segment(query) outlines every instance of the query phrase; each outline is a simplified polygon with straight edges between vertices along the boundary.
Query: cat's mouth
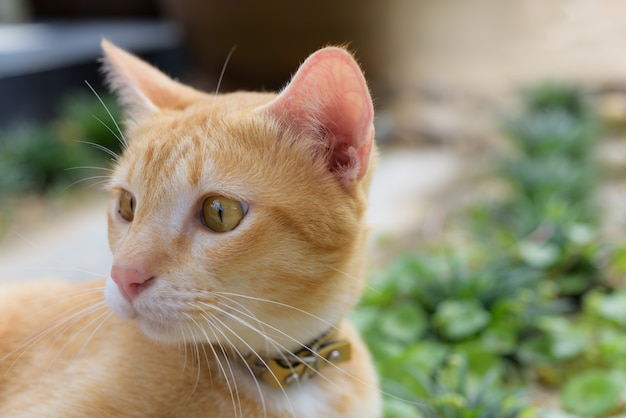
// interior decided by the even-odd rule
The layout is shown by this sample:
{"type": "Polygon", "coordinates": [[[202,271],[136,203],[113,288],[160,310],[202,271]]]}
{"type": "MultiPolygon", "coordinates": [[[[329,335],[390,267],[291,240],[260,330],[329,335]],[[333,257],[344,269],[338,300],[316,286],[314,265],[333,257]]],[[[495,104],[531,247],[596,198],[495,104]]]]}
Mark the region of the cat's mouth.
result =
{"type": "Polygon", "coordinates": [[[108,306],[117,316],[124,320],[131,320],[137,323],[142,332],[149,337],[155,340],[167,342],[177,342],[185,337],[182,330],[187,324],[181,320],[181,314],[173,307],[167,307],[167,303],[160,304],[158,311],[154,311],[153,303],[149,303],[142,299],[136,299],[132,302],[125,298],[120,291],[116,283],[110,278],[108,278],[105,287],[105,298],[108,306]]]}

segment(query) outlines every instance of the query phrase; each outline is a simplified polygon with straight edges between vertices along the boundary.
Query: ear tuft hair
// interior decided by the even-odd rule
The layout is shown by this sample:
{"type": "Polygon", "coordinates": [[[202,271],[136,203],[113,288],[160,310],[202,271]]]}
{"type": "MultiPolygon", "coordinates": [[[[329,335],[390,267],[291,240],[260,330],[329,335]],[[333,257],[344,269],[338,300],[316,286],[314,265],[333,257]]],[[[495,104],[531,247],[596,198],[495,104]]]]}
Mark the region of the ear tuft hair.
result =
{"type": "Polygon", "coordinates": [[[203,96],[204,94],[175,81],[144,61],[116,46],[103,38],[101,45],[104,51],[103,68],[109,88],[117,95],[119,102],[126,107],[128,113],[131,118],[138,118],[146,114],[166,109],[181,109],[203,96]]]}

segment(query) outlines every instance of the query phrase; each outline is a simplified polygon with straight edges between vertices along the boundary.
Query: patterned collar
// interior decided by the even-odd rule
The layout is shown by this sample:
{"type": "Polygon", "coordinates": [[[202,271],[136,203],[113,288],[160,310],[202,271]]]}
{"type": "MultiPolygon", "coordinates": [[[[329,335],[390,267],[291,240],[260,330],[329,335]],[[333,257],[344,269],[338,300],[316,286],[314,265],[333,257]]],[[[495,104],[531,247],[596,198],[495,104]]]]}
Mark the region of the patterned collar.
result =
{"type": "Polygon", "coordinates": [[[283,388],[315,376],[322,369],[333,364],[349,361],[351,356],[351,346],[348,340],[337,339],[338,331],[334,327],[295,353],[284,354],[277,358],[260,357],[251,354],[244,360],[256,377],[275,388],[283,388]]]}

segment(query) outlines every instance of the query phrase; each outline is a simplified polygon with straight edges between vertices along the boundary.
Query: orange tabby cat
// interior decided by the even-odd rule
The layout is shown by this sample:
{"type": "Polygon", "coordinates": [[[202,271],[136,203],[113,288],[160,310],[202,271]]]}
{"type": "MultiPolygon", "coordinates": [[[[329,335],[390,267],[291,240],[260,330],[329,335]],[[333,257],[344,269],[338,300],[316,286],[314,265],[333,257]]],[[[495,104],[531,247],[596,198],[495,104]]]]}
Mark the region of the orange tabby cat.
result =
{"type": "Polygon", "coordinates": [[[307,59],[281,94],[239,93],[212,96],[179,84],[139,59],[104,40],[105,66],[110,84],[128,110],[129,123],[123,140],[126,146],[110,180],[109,239],[114,258],[110,277],[104,282],[82,285],[55,283],[24,284],[0,289],[0,417],[379,417],[380,400],[376,377],[367,351],[353,327],[344,320],[361,293],[366,199],[373,153],[373,107],[360,67],[344,49],[324,48],[307,59]]]}

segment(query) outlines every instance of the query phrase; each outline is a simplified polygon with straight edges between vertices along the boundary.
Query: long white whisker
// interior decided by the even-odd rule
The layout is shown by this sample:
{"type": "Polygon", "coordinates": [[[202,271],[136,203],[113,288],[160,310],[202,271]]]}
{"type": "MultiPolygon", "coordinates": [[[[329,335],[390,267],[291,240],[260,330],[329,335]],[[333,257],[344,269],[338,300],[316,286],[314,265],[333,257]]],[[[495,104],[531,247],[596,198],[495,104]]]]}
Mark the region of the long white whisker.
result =
{"type": "MultiPolygon", "coordinates": [[[[236,415],[237,411],[237,403],[235,400],[235,392],[237,389],[234,380],[231,385],[229,377],[225,370],[215,349],[212,344],[209,343],[211,340],[208,335],[205,327],[201,325],[198,321],[193,318],[188,314],[185,313],[185,315],[198,329],[204,337],[207,344],[202,345],[208,345],[212,352],[215,359],[215,361],[223,376],[230,394],[233,407],[236,415]]],[[[206,320],[206,324],[209,325],[209,331],[213,333],[214,337],[216,337],[214,329],[215,325],[211,321],[206,318],[203,318],[206,320]]],[[[210,364],[207,358],[207,365],[210,364]]],[[[242,416],[241,410],[240,411],[240,416],[242,416]]],[[[237,397],[239,398],[238,392],[237,397]]],[[[242,406],[239,404],[240,408],[242,406]]],[[[232,368],[231,371],[232,374],[232,368]]]]}
{"type": "Polygon", "coordinates": [[[126,144],[125,140],[112,129],[103,121],[95,115],[93,115],[94,120],[95,119],[107,129],[118,141],[122,146],[126,146],[126,144]]]}
{"type": "Polygon", "coordinates": [[[66,186],[63,190],[63,191],[67,191],[68,190],[72,187],[81,183],[96,179],[100,179],[102,180],[96,182],[89,185],[89,187],[94,187],[99,185],[106,184],[110,181],[110,177],[108,176],[92,176],[84,178],[83,178],[73,182],[66,186]]]}
{"type": "Polygon", "coordinates": [[[226,292],[214,291],[213,294],[218,295],[223,295],[243,298],[260,302],[272,304],[282,307],[287,308],[306,315],[324,324],[333,329],[337,329],[336,325],[331,323],[323,318],[322,318],[302,309],[293,306],[288,304],[272,300],[243,294],[239,294],[230,292],[226,292]]]}
{"type": "Polygon", "coordinates": [[[31,337],[27,338],[19,344],[12,350],[0,359],[2,361],[19,352],[19,355],[14,359],[6,370],[5,374],[9,372],[22,357],[37,343],[51,334],[59,331],[62,333],[78,321],[82,317],[103,308],[104,302],[93,304],[93,301],[86,301],[72,308],[76,308],[87,305],[87,307],[71,314],[65,317],[66,313],[62,313],[53,318],[47,323],[33,332],[31,337]]]}
{"type": "MultiPolygon", "coordinates": [[[[94,329],[90,335],[87,338],[84,343],[76,354],[75,359],[79,359],[89,343],[100,329],[113,314],[113,312],[107,309],[96,318],[96,320],[102,319],[98,325],[94,329]]],[[[90,323],[87,325],[91,325],[91,321],[90,323]]]]}
{"type": "Polygon", "coordinates": [[[80,169],[93,170],[99,170],[111,172],[114,172],[114,170],[110,168],[95,166],[76,166],[74,167],[70,167],[65,169],[65,171],[76,170],[80,169]]]}
{"type": "MultiPolygon", "coordinates": [[[[94,323],[98,321],[105,316],[110,316],[111,312],[106,310],[105,312],[101,313],[95,318],[91,320],[77,331],[72,332],[72,334],[65,342],[57,351],[56,355],[50,361],[46,370],[48,370],[65,349],[67,347],[86,329],[94,323]]],[[[105,302],[101,302],[93,305],[93,309],[91,309],[79,317],[68,323],[64,330],[69,329],[81,319],[89,314],[95,313],[100,310],[106,308],[105,302]]]]}
{"type": "Polygon", "coordinates": [[[124,135],[117,122],[104,102],[100,96],[87,80],[85,80],[85,82],[89,88],[97,98],[101,104],[104,108],[111,120],[114,124],[121,137],[122,145],[126,148],[128,147],[128,143],[124,135]]]}
{"type": "MultiPolygon", "coordinates": [[[[257,319],[256,315],[248,308],[243,304],[233,299],[233,298],[222,295],[219,296],[224,299],[246,311],[249,315],[249,318],[253,319],[257,323],[259,327],[259,331],[263,334],[265,334],[265,331],[263,322],[257,319]]],[[[266,344],[265,350],[269,352],[269,340],[265,340],[266,344]]]]}
{"type": "MultiPolygon", "coordinates": [[[[236,397],[237,401],[237,404],[240,416],[243,417],[243,412],[242,407],[241,400],[238,388],[235,375],[227,352],[222,344],[218,340],[217,344],[222,354],[224,360],[228,368],[230,375],[232,379],[236,397]]],[[[209,318],[202,314],[202,316],[205,320],[214,324],[214,326],[210,329],[216,340],[218,339],[216,333],[216,331],[223,335],[224,335],[220,328],[213,323],[209,318]]],[[[210,316],[214,319],[217,319],[212,315],[210,316]]],[[[225,339],[228,341],[228,338],[225,339]]]]}
{"type": "MultiPolygon", "coordinates": [[[[232,384],[219,356],[212,344],[207,344],[213,353],[216,362],[226,382],[228,390],[230,394],[234,412],[237,416],[237,403],[235,399],[235,393],[237,390],[236,382],[234,380],[234,375],[232,384]]],[[[206,323],[210,325],[209,330],[213,335],[217,341],[217,335],[215,334],[215,330],[216,326],[209,320],[205,317],[206,323]]],[[[203,327],[200,328],[206,339],[206,341],[210,341],[210,339],[206,333],[206,329],[203,327]]],[[[243,416],[241,410],[239,410],[239,416],[243,416]]],[[[237,393],[237,398],[239,398],[238,391],[237,393]]],[[[222,352],[224,347],[219,346],[222,348],[222,352]]],[[[239,404],[240,409],[242,404],[239,404]]],[[[232,374],[232,368],[231,371],[232,374]]]]}
{"type": "MultiPolygon", "coordinates": [[[[325,358],[317,353],[313,352],[313,353],[318,359],[354,380],[360,383],[367,384],[365,381],[349,373],[336,364],[325,358]]],[[[225,310],[220,309],[221,312],[239,323],[260,334],[265,338],[270,338],[265,334],[261,333],[247,322],[242,320],[235,315],[225,310]]],[[[276,332],[297,344],[301,346],[301,343],[286,333],[268,323],[261,321],[268,328],[276,332]]],[[[385,391],[379,389],[380,393],[391,398],[414,405],[419,405],[419,402],[410,401],[385,391]]],[[[336,383],[325,376],[306,363],[303,363],[309,370],[316,373],[322,379],[336,387],[336,383]]],[[[255,320],[255,321],[259,321],[258,319],[253,317],[245,312],[230,306],[228,307],[237,313],[255,320]]],[[[273,341],[272,345],[278,345],[284,351],[295,356],[295,354],[277,342],[273,341]]],[[[216,308],[212,304],[210,307],[216,308]]],[[[336,326],[332,328],[338,329],[336,326]]]]}
{"type": "Polygon", "coordinates": [[[220,74],[216,88],[216,90],[215,94],[217,95],[219,92],[223,78],[225,74],[226,69],[231,58],[237,48],[237,45],[234,45],[229,52],[226,58],[220,74]]]}
{"type": "Polygon", "coordinates": [[[79,140],[75,142],[77,142],[89,145],[99,150],[104,152],[113,158],[114,161],[119,161],[120,157],[121,156],[108,148],[100,144],[88,141],[79,140]]]}
{"type": "MultiPolygon", "coordinates": [[[[250,373],[260,396],[261,401],[264,413],[264,416],[266,416],[266,409],[265,400],[263,396],[261,388],[259,383],[250,367],[245,360],[245,358],[241,352],[233,345],[230,339],[223,330],[219,327],[215,327],[214,330],[220,333],[222,336],[228,343],[230,347],[242,361],[245,366],[250,373]]],[[[222,321],[214,315],[207,312],[202,314],[202,317],[209,321],[211,320],[205,316],[210,315],[211,319],[220,323],[224,327],[232,334],[246,344],[237,334],[233,333],[231,329],[222,321]]],[[[224,349],[222,344],[218,343],[224,355],[227,359],[229,358],[228,354],[224,349]]],[[[253,349],[252,352],[256,355],[253,349]]]]}
{"type": "MultiPolygon", "coordinates": [[[[265,338],[270,338],[265,334],[260,332],[247,322],[227,311],[214,307],[227,316],[239,323],[260,334],[265,338]]],[[[361,380],[348,373],[343,369],[312,350],[312,354],[316,356],[319,360],[349,376],[357,381],[361,380]]],[[[267,323],[263,323],[269,328],[297,344],[302,347],[302,343],[279,329],[267,323]]],[[[336,384],[325,376],[321,374],[312,366],[305,362],[303,363],[305,367],[311,371],[317,374],[326,381],[336,386],[336,384]]],[[[294,353],[275,341],[273,341],[272,344],[281,348],[281,350],[293,355],[297,359],[294,353]]],[[[230,308],[242,315],[249,316],[248,314],[230,306],[230,308]]]]}
{"type": "MultiPolygon", "coordinates": [[[[187,400],[188,403],[190,401],[198,386],[200,380],[201,370],[201,362],[200,355],[197,343],[192,343],[191,347],[193,355],[196,361],[196,378],[192,389],[187,400]]],[[[183,338],[184,343],[183,347],[185,354],[185,366],[186,368],[187,356],[187,351],[188,345],[186,339],[186,334],[184,329],[181,324],[180,328],[183,338]]],[[[195,341],[193,329],[190,328],[189,330],[191,334],[191,341],[195,341]]],[[[192,361],[193,364],[193,358],[192,361]]]]}
{"type": "MultiPolygon", "coordinates": [[[[325,265],[325,267],[336,272],[341,274],[345,277],[355,281],[360,282],[362,281],[362,278],[354,276],[346,272],[334,267],[329,265],[325,265]]],[[[366,281],[365,282],[365,287],[370,290],[374,291],[376,293],[380,294],[380,291],[374,287],[366,281]]]]}
{"type": "MultiPolygon", "coordinates": [[[[284,351],[294,355],[283,346],[270,339],[265,333],[257,329],[249,323],[222,309],[217,306],[199,302],[201,304],[214,309],[240,323],[264,337],[265,341],[270,343],[275,348],[279,348],[278,351],[287,364],[289,361],[282,352],[284,351]]],[[[252,355],[254,355],[267,370],[276,381],[281,382],[261,355],[246,341],[236,333],[224,322],[214,315],[211,315],[214,321],[218,321],[221,325],[245,345],[252,355]]],[[[227,336],[220,330],[220,332],[229,342],[231,346],[241,358],[243,363],[249,368],[249,367],[245,358],[235,347],[227,336]]],[[[280,389],[288,403],[293,415],[296,415],[293,406],[285,390],[281,384],[280,389]]],[[[249,317],[254,317],[251,315],[245,314],[249,317]]],[[[262,324],[262,321],[256,321],[262,324]]],[[[255,383],[258,381],[255,377],[255,383]]],[[[250,372],[254,374],[251,369],[250,372]]]]}

